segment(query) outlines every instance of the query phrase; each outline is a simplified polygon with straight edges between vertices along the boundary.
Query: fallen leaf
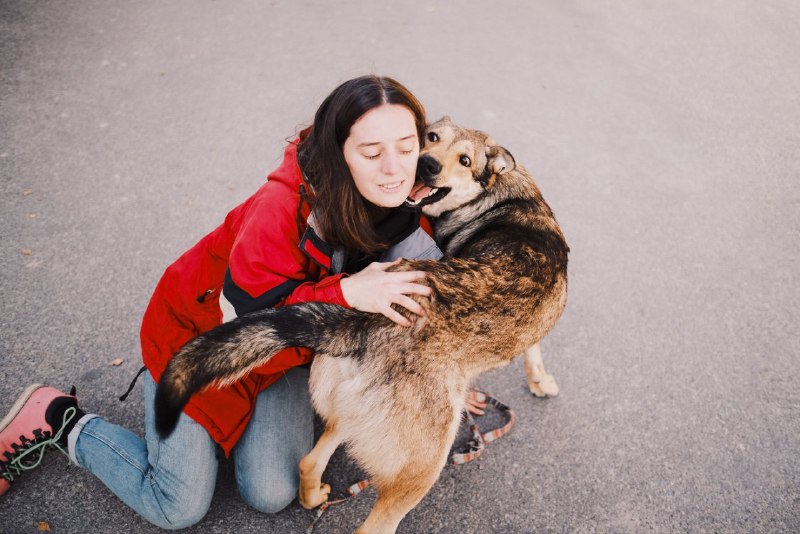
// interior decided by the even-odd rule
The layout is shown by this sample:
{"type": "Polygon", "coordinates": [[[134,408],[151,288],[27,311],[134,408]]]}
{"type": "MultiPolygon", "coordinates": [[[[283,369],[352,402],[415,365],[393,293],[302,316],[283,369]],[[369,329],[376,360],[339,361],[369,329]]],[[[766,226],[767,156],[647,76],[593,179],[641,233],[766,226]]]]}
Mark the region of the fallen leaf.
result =
{"type": "Polygon", "coordinates": [[[49,523],[42,521],[41,520],[38,524],[37,530],[41,532],[41,531],[50,532],[51,530],[49,523]]]}
{"type": "Polygon", "coordinates": [[[25,248],[20,251],[22,255],[28,256],[32,255],[32,250],[28,248],[25,248]]]}
{"type": "Polygon", "coordinates": [[[110,365],[114,366],[118,366],[122,364],[124,360],[121,358],[116,358],[110,362],[110,365]]]}

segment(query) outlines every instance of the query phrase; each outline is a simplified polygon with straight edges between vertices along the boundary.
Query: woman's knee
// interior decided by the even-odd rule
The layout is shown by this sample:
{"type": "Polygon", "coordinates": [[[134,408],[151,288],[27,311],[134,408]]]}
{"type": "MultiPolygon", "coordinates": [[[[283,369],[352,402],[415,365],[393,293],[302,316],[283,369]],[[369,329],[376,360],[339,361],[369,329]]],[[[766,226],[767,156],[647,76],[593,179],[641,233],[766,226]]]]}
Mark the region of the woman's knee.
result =
{"type": "Polygon", "coordinates": [[[173,530],[187,528],[200,522],[206,515],[210,508],[214,493],[217,467],[216,463],[209,462],[205,465],[198,465],[190,458],[182,465],[165,466],[146,481],[150,491],[146,493],[145,504],[150,513],[156,516],[154,523],[163,528],[173,530]],[[169,470],[169,466],[183,468],[169,470]]]}
{"type": "Polygon", "coordinates": [[[280,481],[280,477],[276,477],[267,483],[256,483],[252,480],[244,481],[239,481],[238,485],[240,494],[245,502],[250,506],[263,513],[276,513],[287,507],[294,499],[297,494],[298,486],[298,481],[286,479],[280,481]]]}
{"type": "Polygon", "coordinates": [[[176,530],[190,527],[200,522],[206,515],[210,507],[211,499],[190,499],[176,500],[162,504],[163,517],[157,522],[159,527],[170,530],[176,530]]]}

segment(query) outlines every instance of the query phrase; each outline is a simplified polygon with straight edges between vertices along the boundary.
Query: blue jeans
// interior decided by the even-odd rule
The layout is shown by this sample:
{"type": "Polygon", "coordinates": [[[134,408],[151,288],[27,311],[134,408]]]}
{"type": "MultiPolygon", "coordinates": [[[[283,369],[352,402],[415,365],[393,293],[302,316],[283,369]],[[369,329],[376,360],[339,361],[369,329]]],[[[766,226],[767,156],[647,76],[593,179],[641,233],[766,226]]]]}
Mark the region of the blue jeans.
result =
{"type": "MultiPolygon", "coordinates": [[[[181,414],[176,430],[167,440],[159,438],[154,425],[154,399],[156,386],[149,373],[145,373],[144,386],[146,438],[142,438],[126,429],[94,416],[84,416],[70,434],[70,453],[77,463],[94,474],[124,502],[151,523],[166,529],[184,528],[199,522],[206,514],[213,495],[217,472],[216,445],[205,429],[185,414],[181,414]]],[[[293,368],[282,378],[259,394],[252,419],[232,452],[238,489],[243,499],[251,506],[263,512],[274,513],[286,507],[296,497],[299,481],[298,464],[301,458],[311,450],[313,443],[313,415],[308,389],[309,369],[293,368]]]]}

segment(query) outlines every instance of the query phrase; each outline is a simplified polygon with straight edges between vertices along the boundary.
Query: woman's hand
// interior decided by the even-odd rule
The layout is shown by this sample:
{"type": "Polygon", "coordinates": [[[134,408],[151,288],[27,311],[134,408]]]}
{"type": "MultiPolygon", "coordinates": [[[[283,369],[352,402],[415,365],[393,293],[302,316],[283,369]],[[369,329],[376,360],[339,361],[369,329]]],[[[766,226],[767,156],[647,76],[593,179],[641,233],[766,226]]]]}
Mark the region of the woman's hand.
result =
{"type": "Polygon", "coordinates": [[[471,394],[466,397],[466,410],[474,415],[484,415],[487,402],[479,400],[475,395],[471,394]]]}
{"type": "Polygon", "coordinates": [[[358,273],[341,279],[341,290],[346,301],[354,308],[358,310],[382,314],[393,321],[402,326],[410,327],[412,323],[398,312],[391,308],[391,304],[397,304],[420,316],[426,315],[424,309],[407,295],[414,294],[428,296],[432,293],[432,288],[415,282],[425,279],[426,274],[422,271],[385,272],[387,268],[398,263],[401,259],[386,263],[374,262],[358,273]]]}

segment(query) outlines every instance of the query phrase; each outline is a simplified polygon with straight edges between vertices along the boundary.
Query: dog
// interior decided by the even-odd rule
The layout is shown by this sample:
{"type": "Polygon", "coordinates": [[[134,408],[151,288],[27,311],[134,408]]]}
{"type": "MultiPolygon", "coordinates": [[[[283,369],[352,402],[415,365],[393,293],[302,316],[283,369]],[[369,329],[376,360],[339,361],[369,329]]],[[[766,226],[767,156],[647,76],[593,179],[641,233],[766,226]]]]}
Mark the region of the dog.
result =
{"type": "Polygon", "coordinates": [[[433,291],[430,297],[414,296],[427,313],[422,317],[397,307],[413,323],[411,329],[402,327],[383,316],[323,303],[305,303],[246,314],[190,341],[173,357],[160,380],[156,396],[156,422],[159,433],[169,435],[190,395],[207,387],[229,385],[285,347],[306,346],[315,352],[310,378],[311,402],[327,426],[312,451],[300,461],[299,503],[309,509],[326,502],[331,488],[320,480],[331,455],[342,442],[367,473],[379,496],[358,533],[393,532],[408,512],[420,502],[438,478],[457,433],[471,380],[479,373],[505,365],[524,352],[529,382],[536,395],[558,392],[554,379],[544,371],[539,342],[557,322],[566,304],[568,246],[553,214],[528,172],[507,151],[483,132],[459,127],[446,117],[428,126],[417,169],[417,181],[407,202],[431,217],[436,240],[445,255],[443,260],[402,260],[393,270],[423,270],[433,291]]]}

